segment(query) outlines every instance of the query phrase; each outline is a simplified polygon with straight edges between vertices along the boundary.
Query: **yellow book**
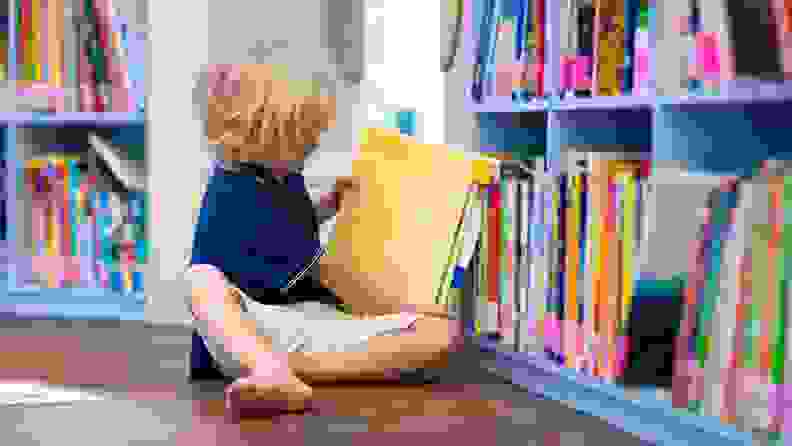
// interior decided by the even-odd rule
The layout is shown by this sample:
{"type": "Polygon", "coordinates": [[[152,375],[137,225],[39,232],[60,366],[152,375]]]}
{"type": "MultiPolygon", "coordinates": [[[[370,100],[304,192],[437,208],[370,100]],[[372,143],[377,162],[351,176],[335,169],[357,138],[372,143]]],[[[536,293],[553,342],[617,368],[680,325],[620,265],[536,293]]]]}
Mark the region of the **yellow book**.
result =
{"type": "Polygon", "coordinates": [[[465,206],[468,187],[475,179],[474,164],[469,154],[440,145],[419,144],[416,140],[389,129],[366,129],[363,133],[358,156],[353,162],[351,178],[359,185],[346,193],[336,218],[335,231],[329,240],[327,253],[320,261],[322,282],[356,313],[388,313],[426,309],[437,310],[434,302],[435,292],[439,288],[453,243],[453,229],[457,227],[465,206]]]}
{"type": "Polygon", "coordinates": [[[63,65],[64,51],[63,47],[64,29],[64,5],[63,0],[48,0],[48,9],[49,23],[47,41],[48,55],[47,59],[48,67],[48,81],[51,86],[59,88],[63,88],[63,65]]]}
{"type": "Polygon", "coordinates": [[[617,96],[621,94],[620,85],[619,71],[624,62],[624,32],[625,19],[624,0],[595,0],[595,22],[594,41],[595,48],[594,67],[594,87],[595,95],[602,96],[617,96]]]}

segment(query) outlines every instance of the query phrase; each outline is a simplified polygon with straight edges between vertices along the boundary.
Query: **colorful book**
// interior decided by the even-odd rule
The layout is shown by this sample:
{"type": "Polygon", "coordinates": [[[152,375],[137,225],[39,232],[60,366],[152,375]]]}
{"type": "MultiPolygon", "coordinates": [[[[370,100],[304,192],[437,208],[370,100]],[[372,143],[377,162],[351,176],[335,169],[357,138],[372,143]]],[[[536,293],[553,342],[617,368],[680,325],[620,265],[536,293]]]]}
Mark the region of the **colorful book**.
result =
{"type": "Polygon", "coordinates": [[[621,86],[620,75],[624,62],[624,22],[625,18],[624,9],[624,0],[597,0],[596,5],[594,27],[594,60],[595,70],[593,82],[594,93],[598,96],[619,96],[621,86]]]}

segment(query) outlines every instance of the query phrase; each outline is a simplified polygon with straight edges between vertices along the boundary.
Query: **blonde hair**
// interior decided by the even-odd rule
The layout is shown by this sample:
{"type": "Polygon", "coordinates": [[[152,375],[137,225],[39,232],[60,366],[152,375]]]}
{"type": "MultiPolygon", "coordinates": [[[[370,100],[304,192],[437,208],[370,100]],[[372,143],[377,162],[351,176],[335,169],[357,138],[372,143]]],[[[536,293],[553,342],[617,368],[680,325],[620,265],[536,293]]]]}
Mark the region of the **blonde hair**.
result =
{"type": "Polygon", "coordinates": [[[206,98],[203,110],[204,129],[209,143],[221,147],[218,155],[224,159],[241,160],[254,160],[273,155],[273,150],[283,154],[299,154],[305,147],[317,144],[321,132],[332,126],[335,120],[335,99],[337,79],[332,65],[328,62],[322,63],[321,57],[310,60],[298,49],[282,44],[269,50],[262,63],[212,65],[204,72],[196,93],[206,98]]]}

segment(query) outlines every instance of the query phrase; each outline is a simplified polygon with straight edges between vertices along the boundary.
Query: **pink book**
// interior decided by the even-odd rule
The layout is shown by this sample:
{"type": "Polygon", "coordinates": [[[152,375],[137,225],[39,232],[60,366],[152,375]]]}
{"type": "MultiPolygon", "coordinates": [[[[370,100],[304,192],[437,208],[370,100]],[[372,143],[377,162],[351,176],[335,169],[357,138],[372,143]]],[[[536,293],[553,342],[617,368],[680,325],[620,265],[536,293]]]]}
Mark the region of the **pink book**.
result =
{"type": "Polygon", "coordinates": [[[573,88],[574,66],[574,58],[570,56],[561,56],[560,71],[560,88],[562,92],[568,91],[573,88]]]}
{"type": "Polygon", "coordinates": [[[592,81],[588,74],[590,70],[592,60],[590,56],[577,56],[575,68],[575,88],[578,90],[590,90],[592,87],[592,81]]]}
{"type": "Polygon", "coordinates": [[[636,30],[635,43],[635,67],[633,74],[634,95],[639,96],[646,96],[650,94],[649,82],[650,78],[650,58],[651,54],[648,31],[636,30]]]}
{"type": "Polygon", "coordinates": [[[770,4],[773,17],[777,24],[776,29],[777,31],[785,80],[792,80],[792,6],[788,0],[771,0],[770,4]]]}
{"type": "Polygon", "coordinates": [[[696,33],[696,60],[699,67],[699,74],[708,86],[712,84],[716,86],[719,82],[721,69],[720,64],[719,45],[717,33],[703,32],[696,33]]]}
{"type": "Polygon", "coordinates": [[[81,112],[93,112],[97,110],[97,102],[92,78],[93,70],[88,60],[87,55],[84,50],[86,42],[82,37],[84,35],[81,31],[81,38],[78,43],[81,48],[78,64],[77,71],[79,86],[80,107],[79,108],[81,112]]]}
{"type": "Polygon", "coordinates": [[[111,85],[110,111],[119,112],[130,112],[134,110],[134,105],[130,91],[130,84],[126,62],[120,44],[120,28],[111,0],[94,0],[95,11],[100,30],[100,42],[107,51],[107,64],[111,85]]]}

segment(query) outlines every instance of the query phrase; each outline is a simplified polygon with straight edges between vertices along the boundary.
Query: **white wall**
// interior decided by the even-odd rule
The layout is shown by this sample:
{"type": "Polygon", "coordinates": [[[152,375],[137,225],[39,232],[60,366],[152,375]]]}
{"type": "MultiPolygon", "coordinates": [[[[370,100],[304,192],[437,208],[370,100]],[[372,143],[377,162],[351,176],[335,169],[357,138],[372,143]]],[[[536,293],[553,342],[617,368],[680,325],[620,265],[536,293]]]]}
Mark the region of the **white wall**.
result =
{"type": "Polygon", "coordinates": [[[369,78],[362,85],[343,91],[339,98],[339,120],[336,127],[323,137],[320,149],[309,161],[305,174],[310,186],[318,191],[330,189],[337,175],[348,174],[359,128],[380,123],[379,112],[413,107],[420,112],[418,125],[419,137],[428,143],[443,142],[445,137],[445,83],[440,69],[441,47],[441,12],[446,12],[445,3],[413,0],[290,0],[286,2],[252,2],[244,0],[209,1],[195,0],[186,5],[182,2],[151,2],[149,9],[151,59],[148,133],[149,187],[151,198],[150,244],[152,254],[146,275],[145,291],[147,296],[146,319],[157,322],[176,322],[189,320],[184,301],[186,291],[178,279],[190,251],[198,201],[204,187],[209,156],[199,148],[204,144],[200,124],[193,116],[192,91],[197,73],[205,63],[252,62],[246,55],[253,45],[279,39],[305,39],[313,44],[331,47],[337,60],[343,63],[345,78],[360,79],[361,71],[369,78]]]}
{"type": "Polygon", "coordinates": [[[440,70],[443,35],[441,15],[447,11],[446,1],[404,0],[397,1],[381,0],[366,0],[366,31],[364,53],[367,78],[380,90],[384,104],[406,108],[414,108],[419,112],[417,135],[422,141],[429,143],[444,143],[445,123],[445,79],[440,70]]]}

